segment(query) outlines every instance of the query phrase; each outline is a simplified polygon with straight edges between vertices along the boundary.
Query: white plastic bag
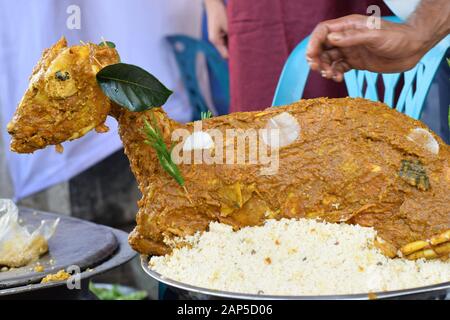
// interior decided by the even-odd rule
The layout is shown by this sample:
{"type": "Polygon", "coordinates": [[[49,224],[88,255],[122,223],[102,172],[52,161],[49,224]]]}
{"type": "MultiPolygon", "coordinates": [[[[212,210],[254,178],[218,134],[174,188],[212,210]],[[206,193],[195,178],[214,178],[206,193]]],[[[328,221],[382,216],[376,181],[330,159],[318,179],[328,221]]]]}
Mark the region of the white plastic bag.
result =
{"type": "Polygon", "coordinates": [[[53,221],[42,221],[39,227],[30,234],[26,227],[19,224],[18,209],[14,202],[8,199],[0,199],[0,266],[15,267],[20,267],[38,259],[40,256],[48,251],[48,241],[54,233],[59,222],[59,218],[53,221]]]}

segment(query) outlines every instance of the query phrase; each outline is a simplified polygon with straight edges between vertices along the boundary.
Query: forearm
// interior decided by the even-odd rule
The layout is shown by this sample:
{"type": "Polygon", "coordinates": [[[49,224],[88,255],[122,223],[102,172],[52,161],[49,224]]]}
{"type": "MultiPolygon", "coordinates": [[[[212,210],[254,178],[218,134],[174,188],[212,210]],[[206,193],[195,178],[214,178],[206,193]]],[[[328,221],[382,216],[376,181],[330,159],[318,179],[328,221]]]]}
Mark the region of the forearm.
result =
{"type": "Polygon", "coordinates": [[[213,7],[218,1],[221,5],[222,4],[225,2],[222,0],[204,0],[205,9],[208,11],[209,7],[210,9],[212,5],[213,7]]]}
{"type": "Polygon", "coordinates": [[[227,38],[228,30],[227,10],[225,4],[223,0],[204,0],[205,10],[206,8],[208,31],[208,36],[209,40],[216,48],[220,54],[224,58],[228,58],[227,38]]]}
{"type": "Polygon", "coordinates": [[[407,25],[409,25],[414,29],[416,38],[423,46],[423,50],[427,51],[442,39],[450,33],[450,0],[422,0],[414,12],[407,21],[407,25]]]}

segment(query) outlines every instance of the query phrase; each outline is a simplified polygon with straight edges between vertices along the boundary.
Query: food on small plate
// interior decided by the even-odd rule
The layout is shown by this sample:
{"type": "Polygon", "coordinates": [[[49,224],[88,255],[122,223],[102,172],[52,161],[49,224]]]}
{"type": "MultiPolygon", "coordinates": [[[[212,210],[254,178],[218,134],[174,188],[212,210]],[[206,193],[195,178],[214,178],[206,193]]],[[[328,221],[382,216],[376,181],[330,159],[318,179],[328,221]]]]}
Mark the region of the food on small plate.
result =
{"type": "Polygon", "coordinates": [[[277,221],[268,219],[263,226],[243,228],[236,232],[228,225],[215,222],[210,224],[209,231],[182,238],[177,238],[167,243],[174,249],[170,254],[163,256],[153,256],[149,262],[149,268],[161,274],[164,278],[199,287],[231,292],[266,295],[327,295],[373,293],[426,286],[450,281],[450,265],[440,260],[423,260],[391,259],[387,257],[376,247],[377,233],[374,229],[355,225],[320,222],[312,219],[284,219],[277,221]]]}
{"type": "Polygon", "coordinates": [[[16,268],[24,266],[36,260],[48,251],[48,241],[54,233],[59,222],[59,218],[53,221],[42,221],[39,227],[32,232],[28,231],[27,227],[22,225],[19,220],[18,209],[12,200],[6,199],[0,199],[0,266],[5,266],[11,268],[16,268]]]}
{"type": "MultiPolygon", "coordinates": [[[[379,239],[374,244],[388,257],[404,256],[409,259],[447,259],[450,252],[450,148],[423,124],[380,103],[362,99],[310,99],[258,112],[244,112],[206,119],[194,123],[180,124],[168,118],[164,111],[153,103],[163,91],[151,94],[161,83],[135,66],[116,64],[117,52],[112,47],[89,44],[67,47],[64,40],[45,53],[38,66],[32,78],[31,83],[8,129],[12,136],[12,149],[17,152],[30,152],[43,147],[79,137],[92,128],[102,128],[106,112],[117,119],[123,144],[143,196],[139,204],[136,227],[129,237],[130,245],[141,254],[164,255],[173,251],[165,240],[207,230],[211,222],[219,222],[232,226],[234,230],[249,226],[263,225],[266,219],[300,218],[321,219],[328,222],[355,224],[376,229],[379,239]],[[227,139],[228,131],[240,135],[261,130],[263,134],[257,146],[267,145],[275,157],[256,157],[260,161],[242,163],[228,162],[226,148],[236,151],[235,138],[227,139]],[[191,138],[200,122],[203,140],[193,138],[187,152],[200,151],[214,158],[213,163],[204,160],[199,163],[183,161],[175,163],[170,150],[173,134],[183,132],[191,138]],[[85,105],[92,116],[85,118],[85,105]],[[143,85],[143,79],[150,81],[150,86],[143,85]],[[111,103],[103,93],[121,106],[111,103]]],[[[183,141],[178,141],[181,148],[172,150],[183,151],[183,141]]],[[[248,144],[243,150],[251,150],[248,144]]]]}
{"type": "Polygon", "coordinates": [[[59,270],[59,271],[53,274],[50,274],[44,277],[41,281],[41,283],[45,283],[54,282],[64,281],[70,278],[71,275],[64,270],[59,270]]]}

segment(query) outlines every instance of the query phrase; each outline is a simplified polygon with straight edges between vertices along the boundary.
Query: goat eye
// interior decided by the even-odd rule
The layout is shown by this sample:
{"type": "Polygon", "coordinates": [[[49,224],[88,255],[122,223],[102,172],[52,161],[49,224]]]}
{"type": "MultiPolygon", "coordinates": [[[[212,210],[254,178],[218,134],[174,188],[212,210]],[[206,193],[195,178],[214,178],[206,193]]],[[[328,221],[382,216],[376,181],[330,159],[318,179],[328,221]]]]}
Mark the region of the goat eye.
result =
{"type": "Polygon", "coordinates": [[[57,71],[55,74],[55,78],[60,81],[65,81],[71,78],[70,77],[70,76],[68,72],[57,71]]]}

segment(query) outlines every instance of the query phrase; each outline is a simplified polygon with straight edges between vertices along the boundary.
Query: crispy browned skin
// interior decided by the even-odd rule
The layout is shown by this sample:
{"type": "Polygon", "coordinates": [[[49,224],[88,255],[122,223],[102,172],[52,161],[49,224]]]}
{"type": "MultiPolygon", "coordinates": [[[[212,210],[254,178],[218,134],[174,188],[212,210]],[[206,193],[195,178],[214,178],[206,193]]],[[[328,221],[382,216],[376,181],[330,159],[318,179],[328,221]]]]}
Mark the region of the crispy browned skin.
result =
{"type": "MultiPolygon", "coordinates": [[[[203,121],[203,129],[257,129],[264,128],[269,118],[286,111],[297,120],[301,127],[301,133],[297,140],[279,150],[279,171],[274,175],[260,175],[260,169],[268,165],[186,164],[180,165],[189,195],[162,169],[152,148],[144,143],[143,120],[154,113],[169,146],[172,132],[178,128],[185,128],[192,132],[193,124],[182,125],[170,120],[160,108],[136,114],[115,105],[111,107],[95,81],[96,60],[90,58],[92,53],[105,65],[117,61],[117,53],[112,49],[88,45],[89,54],[74,55],[60,69],[67,70],[79,86],[73,95],[53,97],[45,79],[40,76],[36,85],[32,83],[20,105],[16,115],[8,129],[13,136],[12,149],[18,152],[27,152],[81,136],[86,129],[101,126],[108,111],[117,119],[123,144],[143,196],[139,203],[136,229],[130,234],[129,241],[134,249],[145,254],[165,254],[171,250],[164,242],[165,237],[182,236],[206,229],[211,221],[219,221],[239,228],[244,226],[261,225],[266,218],[318,218],[333,222],[345,222],[374,227],[386,242],[380,245],[388,255],[394,256],[399,248],[410,258],[448,256],[450,237],[450,156],[449,147],[433,134],[440,147],[439,154],[434,154],[405,137],[415,128],[426,128],[423,124],[391,109],[383,104],[363,99],[312,99],[260,112],[236,113],[203,121]]],[[[36,70],[48,68],[55,56],[66,44],[62,41],[45,53],[36,70]]],[[[86,50],[78,47],[72,47],[74,52],[86,50]]]]}
{"type": "Polygon", "coordinates": [[[19,105],[12,121],[8,124],[7,129],[12,136],[11,150],[20,153],[31,153],[48,145],[57,145],[65,141],[78,138],[95,128],[99,131],[108,130],[103,125],[110,108],[110,101],[102,92],[96,82],[95,75],[102,67],[98,64],[107,65],[118,62],[119,58],[115,49],[90,44],[67,47],[66,39],[62,38],[52,47],[44,51],[43,55],[31,75],[29,87],[19,105]]]}

